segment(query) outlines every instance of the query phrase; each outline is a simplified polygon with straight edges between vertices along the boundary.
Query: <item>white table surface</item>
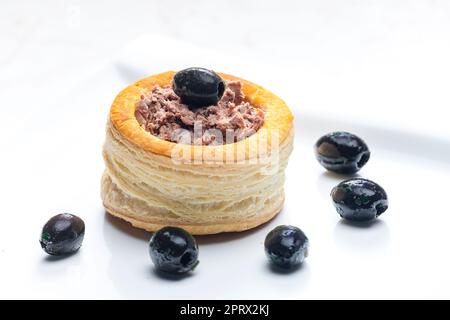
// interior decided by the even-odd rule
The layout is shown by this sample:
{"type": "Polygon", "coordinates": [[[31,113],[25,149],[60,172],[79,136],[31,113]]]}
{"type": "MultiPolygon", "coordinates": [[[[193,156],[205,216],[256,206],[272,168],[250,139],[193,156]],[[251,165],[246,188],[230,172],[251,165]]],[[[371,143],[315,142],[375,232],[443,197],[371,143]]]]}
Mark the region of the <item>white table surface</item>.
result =
{"type": "Polygon", "coordinates": [[[450,77],[450,4],[446,1],[304,1],[288,2],[282,6],[272,1],[234,1],[227,2],[141,1],[65,1],[5,1],[0,4],[0,72],[2,123],[0,134],[2,177],[0,188],[2,199],[0,234],[0,298],[418,298],[449,298],[450,268],[447,192],[450,175],[450,131],[447,127],[450,77]],[[105,118],[112,98],[125,85],[148,74],[192,65],[202,65],[242,76],[265,86],[284,98],[296,114],[296,147],[288,170],[286,207],[280,216],[267,226],[239,235],[223,235],[200,238],[201,266],[192,276],[179,281],[164,280],[153,273],[146,250],[149,235],[105,216],[98,196],[99,180],[103,166],[100,155],[105,118]],[[372,148],[373,158],[360,174],[380,182],[389,192],[391,207],[379,222],[367,228],[353,228],[340,222],[329,202],[329,191],[340,179],[324,173],[313,157],[311,146],[320,135],[335,129],[354,131],[364,137],[372,148]],[[301,270],[289,275],[273,273],[267,266],[262,247],[265,234],[273,227],[282,223],[297,224],[311,239],[311,256],[301,270]],[[53,261],[44,255],[37,241],[41,225],[52,215],[65,210],[83,216],[88,226],[83,250],[68,259],[53,261]]]}

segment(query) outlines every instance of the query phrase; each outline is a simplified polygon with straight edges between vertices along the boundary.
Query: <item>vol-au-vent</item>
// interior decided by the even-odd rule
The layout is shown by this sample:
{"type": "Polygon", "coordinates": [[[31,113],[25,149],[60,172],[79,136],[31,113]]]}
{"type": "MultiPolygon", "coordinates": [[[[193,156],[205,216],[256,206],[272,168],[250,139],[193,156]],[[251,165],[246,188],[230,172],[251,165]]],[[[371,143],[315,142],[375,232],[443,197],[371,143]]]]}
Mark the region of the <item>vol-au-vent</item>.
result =
{"type": "Polygon", "coordinates": [[[106,167],[102,180],[102,197],[105,208],[111,214],[130,222],[134,226],[151,231],[167,226],[180,227],[195,235],[248,230],[270,220],[282,209],[284,201],[284,173],[293,145],[293,116],[287,105],[273,93],[249,81],[233,76],[199,68],[190,68],[177,73],[170,71],[143,79],[131,85],[120,92],[113,102],[108,120],[103,153],[106,167]],[[181,153],[183,161],[175,157],[181,153]]]}

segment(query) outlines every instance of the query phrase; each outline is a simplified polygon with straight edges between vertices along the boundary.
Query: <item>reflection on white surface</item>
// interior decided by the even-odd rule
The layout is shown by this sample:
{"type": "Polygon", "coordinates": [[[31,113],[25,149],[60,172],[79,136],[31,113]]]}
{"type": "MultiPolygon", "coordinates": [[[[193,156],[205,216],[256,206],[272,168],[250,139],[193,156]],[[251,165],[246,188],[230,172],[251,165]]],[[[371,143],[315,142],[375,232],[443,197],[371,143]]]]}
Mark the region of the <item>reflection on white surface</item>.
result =
{"type": "Polygon", "coordinates": [[[130,279],[138,274],[140,278],[144,278],[151,269],[151,264],[148,252],[148,242],[150,238],[150,234],[142,230],[133,227],[127,222],[111,216],[105,212],[103,212],[104,217],[102,234],[104,238],[104,242],[108,251],[108,261],[107,272],[108,276],[121,296],[127,296],[136,298],[146,291],[142,287],[146,282],[138,283],[130,279]]]}
{"type": "Polygon", "coordinates": [[[148,255],[148,241],[150,237],[150,233],[134,228],[128,223],[105,214],[103,226],[104,241],[109,254],[107,271],[108,277],[121,297],[165,297],[178,298],[184,296],[183,291],[196,290],[201,285],[205,290],[197,296],[206,298],[219,297],[223,294],[231,296],[235,295],[233,288],[244,286],[251,291],[256,279],[263,284],[269,279],[277,280],[268,282],[267,287],[273,296],[298,293],[306,289],[311,277],[311,271],[307,261],[300,268],[289,271],[284,271],[271,266],[265,256],[262,242],[267,232],[274,227],[262,226],[247,232],[201,236],[196,237],[200,250],[199,258],[200,264],[194,271],[184,276],[174,276],[159,272],[154,267],[148,255]],[[228,273],[237,276],[229,281],[221,281],[228,273]]]}
{"type": "MultiPolygon", "coordinates": [[[[36,255],[37,262],[34,267],[33,276],[39,278],[39,280],[42,284],[38,292],[29,292],[26,294],[32,294],[44,297],[57,297],[58,295],[70,297],[76,296],[75,292],[81,292],[83,289],[83,284],[86,279],[86,261],[81,248],[79,251],[68,256],[48,256],[43,251],[38,255],[36,255]],[[58,289],[52,289],[56,283],[58,289]]],[[[38,249],[37,245],[35,249],[38,249]]]]}
{"type": "Polygon", "coordinates": [[[68,256],[50,256],[43,253],[40,260],[37,265],[37,269],[36,271],[41,277],[51,279],[55,277],[55,275],[59,276],[63,279],[70,279],[74,275],[80,275],[79,269],[82,263],[83,258],[82,255],[78,252],[68,256]]]}
{"type": "Polygon", "coordinates": [[[336,244],[346,250],[363,254],[370,254],[377,250],[384,250],[388,247],[390,240],[390,233],[388,224],[383,221],[381,215],[379,219],[366,223],[351,223],[341,219],[336,225],[334,233],[336,244]]]}

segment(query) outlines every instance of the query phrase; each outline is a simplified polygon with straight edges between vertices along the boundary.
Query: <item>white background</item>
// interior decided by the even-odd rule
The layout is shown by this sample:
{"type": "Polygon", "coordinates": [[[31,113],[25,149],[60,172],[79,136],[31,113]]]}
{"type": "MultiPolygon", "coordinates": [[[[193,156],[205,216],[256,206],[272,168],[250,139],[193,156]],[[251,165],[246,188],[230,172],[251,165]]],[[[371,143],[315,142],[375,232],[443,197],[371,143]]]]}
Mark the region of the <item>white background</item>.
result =
{"type": "Polygon", "coordinates": [[[1,164],[0,298],[411,298],[449,298],[450,275],[448,185],[450,174],[450,130],[447,125],[450,105],[450,2],[443,1],[287,1],[282,4],[275,1],[3,1],[0,5],[0,99],[2,123],[0,127],[1,164]],[[114,95],[127,84],[149,74],[194,65],[201,65],[234,74],[262,84],[286,100],[296,115],[296,147],[288,169],[286,208],[273,222],[254,231],[236,235],[222,235],[199,238],[201,264],[192,276],[181,280],[163,279],[154,273],[146,251],[149,235],[105,215],[99,197],[99,181],[103,167],[100,154],[107,112],[114,95]],[[372,159],[360,174],[381,183],[390,195],[391,207],[378,222],[363,229],[341,223],[329,202],[329,190],[342,179],[325,173],[313,158],[312,145],[319,136],[335,129],[352,131],[362,136],[372,149],[372,159]],[[302,269],[290,274],[276,274],[266,265],[262,243],[268,230],[281,223],[296,224],[306,232],[311,242],[311,255],[302,269]],[[73,212],[83,217],[87,226],[85,242],[80,253],[63,260],[47,259],[37,241],[41,227],[50,216],[63,211],[73,212]]]}

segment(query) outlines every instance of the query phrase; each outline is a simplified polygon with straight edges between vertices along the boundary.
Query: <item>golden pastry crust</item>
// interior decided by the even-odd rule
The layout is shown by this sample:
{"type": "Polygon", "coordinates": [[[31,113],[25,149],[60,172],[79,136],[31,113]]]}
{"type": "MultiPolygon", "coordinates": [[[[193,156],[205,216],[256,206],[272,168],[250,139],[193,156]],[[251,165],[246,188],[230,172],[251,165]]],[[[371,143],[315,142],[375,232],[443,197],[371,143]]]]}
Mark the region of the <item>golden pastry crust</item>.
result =
{"type": "Polygon", "coordinates": [[[224,74],[220,74],[225,80],[239,80],[244,83],[243,90],[250,103],[265,110],[265,121],[263,127],[256,133],[248,138],[233,144],[218,146],[182,145],[189,150],[184,156],[193,161],[174,161],[173,156],[174,152],[180,145],[157,138],[140,127],[135,117],[135,106],[141,95],[156,85],[164,86],[171,83],[174,72],[166,72],[140,81],[128,87],[118,95],[113,104],[107,126],[105,143],[103,152],[106,168],[102,181],[102,197],[105,208],[111,214],[129,222],[134,226],[151,231],[157,230],[164,226],[179,226],[194,234],[208,234],[246,230],[257,226],[268,221],[281,211],[284,200],[284,173],[293,145],[294,130],[292,124],[292,115],[285,103],[274,95],[261,87],[244,80],[224,74]],[[201,152],[200,162],[195,162],[197,153],[201,152]],[[267,148],[261,148],[261,140],[267,144],[267,148]],[[244,149],[245,159],[241,157],[244,149]]]}

